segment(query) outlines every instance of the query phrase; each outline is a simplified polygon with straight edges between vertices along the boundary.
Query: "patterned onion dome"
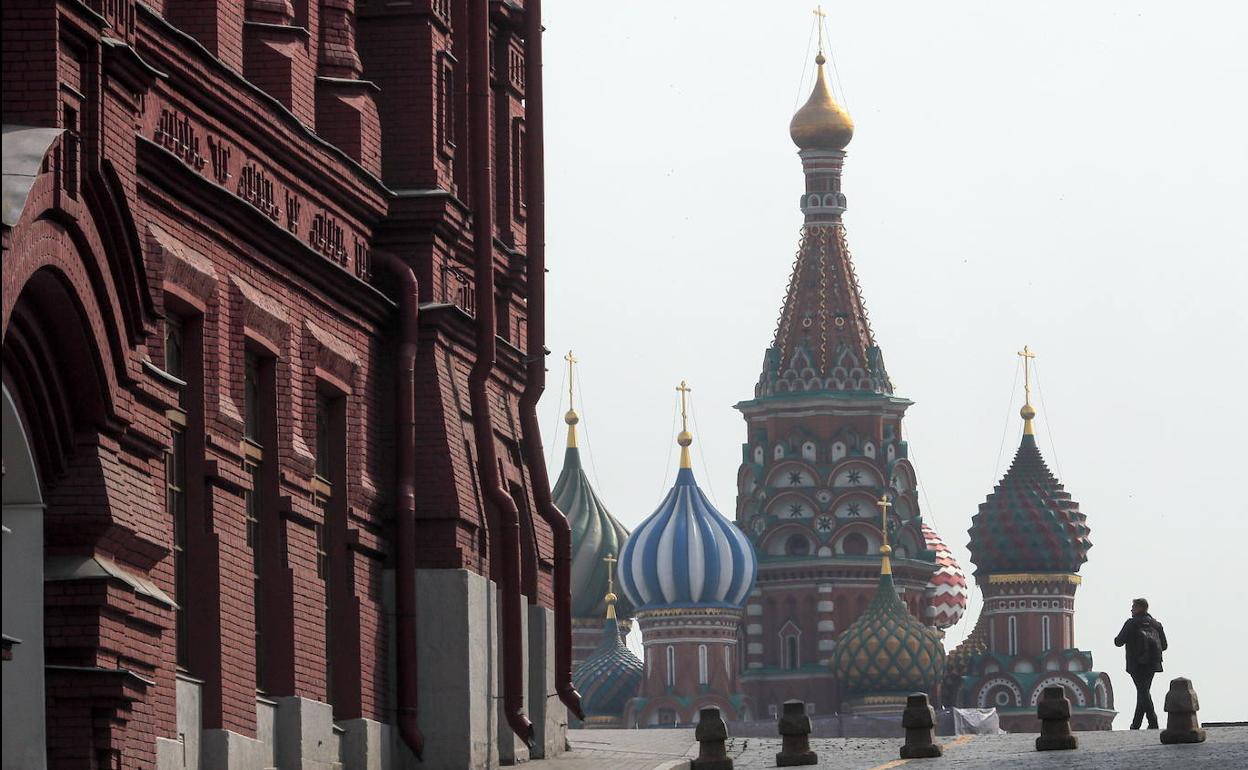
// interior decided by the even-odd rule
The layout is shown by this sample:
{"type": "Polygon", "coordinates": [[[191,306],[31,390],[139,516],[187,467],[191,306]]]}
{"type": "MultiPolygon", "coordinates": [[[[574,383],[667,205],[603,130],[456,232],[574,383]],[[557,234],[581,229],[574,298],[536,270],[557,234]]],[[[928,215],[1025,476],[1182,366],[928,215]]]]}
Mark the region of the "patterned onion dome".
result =
{"type": "Polygon", "coordinates": [[[655,511],[637,527],[625,544],[620,556],[618,570],[623,591],[638,610],[667,607],[741,607],[753,585],[757,570],[757,559],[751,543],[740,529],[716,510],[696,483],[690,466],[688,447],[693,438],[685,429],[678,438],[682,448],[681,465],[675,484],[655,511]]]}
{"type": "Polygon", "coordinates": [[[927,617],[929,625],[944,629],[956,624],[963,616],[967,608],[969,591],[965,574],[939,535],[929,525],[923,524],[921,528],[924,536],[927,550],[935,552],[936,568],[925,589],[925,595],[928,601],[927,617]]]}
{"type": "MultiPolygon", "coordinates": [[[[1019,572],[1077,572],[1087,558],[1087,552],[1091,545],[1085,516],[1047,467],[1037,447],[1034,434],[1025,432],[1011,467],[973,517],[968,545],[977,575],[1019,572]]],[[[1031,419],[1025,414],[1028,432],[1031,419]]]]}
{"type": "Polygon", "coordinates": [[[929,693],[942,676],[945,660],[945,653],[936,631],[926,626],[911,614],[898,596],[887,562],[874,598],[863,614],[847,628],[838,641],[832,660],[832,668],[848,695],[929,693]]]}
{"type": "Polygon", "coordinates": [[[622,641],[614,610],[615,594],[608,594],[608,608],[599,645],[577,668],[572,678],[573,684],[581,696],[581,702],[588,722],[594,722],[596,717],[601,721],[610,718],[621,719],[627,701],[639,694],[643,676],[643,663],[622,641]]]}
{"type": "MultiPolygon", "coordinates": [[[[572,616],[579,618],[601,618],[606,610],[603,598],[608,592],[609,563],[604,561],[604,557],[617,555],[630,532],[613,517],[597,494],[583,470],[575,435],[576,414],[571,411],[565,419],[569,425],[569,445],[566,450],[563,468],[553,490],[553,501],[568,519],[572,534],[572,616]]],[[[625,599],[617,604],[617,613],[624,618],[632,617],[633,606],[625,599]]]]}

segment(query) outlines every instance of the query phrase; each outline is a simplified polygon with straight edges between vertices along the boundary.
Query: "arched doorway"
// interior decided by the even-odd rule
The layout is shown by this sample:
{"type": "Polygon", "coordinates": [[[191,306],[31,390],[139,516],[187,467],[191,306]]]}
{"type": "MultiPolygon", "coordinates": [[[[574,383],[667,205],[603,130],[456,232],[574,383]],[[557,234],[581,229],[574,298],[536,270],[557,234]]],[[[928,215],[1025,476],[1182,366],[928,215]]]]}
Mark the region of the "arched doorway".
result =
{"type": "Polygon", "coordinates": [[[45,736],[43,523],[44,505],[29,439],[13,398],[6,384],[3,388],[3,648],[3,768],[9,770],[45,767],[45,736]]]}

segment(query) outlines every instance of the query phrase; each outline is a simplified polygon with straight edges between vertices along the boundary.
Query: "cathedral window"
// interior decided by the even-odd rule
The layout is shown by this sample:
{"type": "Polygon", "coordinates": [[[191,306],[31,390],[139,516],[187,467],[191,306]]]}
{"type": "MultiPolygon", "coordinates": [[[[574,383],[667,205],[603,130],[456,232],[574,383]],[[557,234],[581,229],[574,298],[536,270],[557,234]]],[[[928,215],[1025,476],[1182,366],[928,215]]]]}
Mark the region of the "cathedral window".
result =
{"type": "Polygon", "coordinates": [[[792,556],[805,556],[810,554],[810,541],[804,536],[800,534],[793,534],[786,540],[785,549],[786,554],[792,556]]]}
{"type": "Polygon", "coordinates": [[[848,555],[866,555],[868,548],[868,543],[865,537],[861,533],[853,532],[845,536],[842,542],[842,552],[848,555]]]}
{"type": "Polygon", "coordinates": [[[676,664],[674,647],[670,645],[666,647],[666,687],[675,687],[676,681],[676,664]]]}
{"type": "Polygon", "coordinates": [[[1017,617],[1011,614],[1007,620],[1008,648],[1008,655],[1013,656],[1018,655],[1018,640],[1017,617]]]}
{"type": "Polygon", "coordinates": [[[1041,623],[1042,651],[1046,652],[1051,649],[1051,621],[1050,616],[1042,616],[1041,623]]]}
{"type": "Polygon", "coordinates": [[[709,684],[708,652],[706,645],[702,644],[698,648],[699,674],[698,681],[700,685],[705,685],[709,684]]]}
{"type": "Polygon", "coordinates": [[[784,668],[787,670],[795,670],[800,666],[798,636],[794,634],[785,637],[785,643],[784,668]]]}

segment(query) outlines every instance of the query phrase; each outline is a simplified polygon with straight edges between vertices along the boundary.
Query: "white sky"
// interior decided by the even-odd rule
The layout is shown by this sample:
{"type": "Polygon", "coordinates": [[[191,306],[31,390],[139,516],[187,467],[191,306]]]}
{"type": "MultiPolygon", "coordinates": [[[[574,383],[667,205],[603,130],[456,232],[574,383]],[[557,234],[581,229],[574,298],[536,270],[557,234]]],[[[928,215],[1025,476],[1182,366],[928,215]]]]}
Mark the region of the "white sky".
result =
{"type": "MultiPolygon", "coordinates": [[[[1134,693],[1113,640],[1134,596],[1148,597],[1172,644],[1153,692],[1159,706],[1170,676],[1189,676],[1200,696],[1204,721],[1248,719],[1233,690],[1243,683],[1244,569],[1248,532],[1244,461],[1248,254],[1243,211],[1248,202],[1248,5],[1240,3],[859,3],[829,6],[830,43],[857,127],[845,169],[848,235],[875,333],[899,394],[916,401],[904,421],[926,515],[970,573],[966,533],[971,517],[1010,462],[1020,433],[1021,376],[1015,352],[1028,343],[1040,356],[1039,439],[1047,460],[1089,517],[1093,546],[1077,599],[1076,640],[1113,679],[1121,729],[1133,710],[1134,693]]],[[[633,2],[610,4],[546,0],[546,64],[550,386],[541,414],[557,475],[563,446],[560,358],[570,347],[578,354],[591,475],[612,512],[631,529],[653,510],[674,478],[674,386],[685,377],[694,389],[695,474],[723,513],[732,518],[745,423],[731,405],[750,396],[770,342],[799,237],[802,175],[786,126],[809,91],[812,17],[807,2],[633,2]]],[[[948,639],[951,648],[974,623],[970,615],[948,639]]]]}

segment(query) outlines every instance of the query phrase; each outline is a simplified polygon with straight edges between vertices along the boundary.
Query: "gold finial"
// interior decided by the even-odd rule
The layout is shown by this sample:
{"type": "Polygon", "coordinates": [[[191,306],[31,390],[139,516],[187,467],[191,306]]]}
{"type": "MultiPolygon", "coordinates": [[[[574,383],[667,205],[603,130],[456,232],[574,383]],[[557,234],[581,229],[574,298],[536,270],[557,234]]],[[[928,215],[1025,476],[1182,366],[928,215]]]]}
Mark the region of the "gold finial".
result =
{"type": "Polygon", "coordinates": [[[887,517],[888,509],[893,505],[889,500],[887,494],[882,494],[876,504],[881,509],[881,524],[882,544],[880,550],[882,558],[881,574],[891,574],[891,564],[889,556],[892,550],[888,542],[888,530],[887,517]]]}
{"type": "Polygon", "coordinates": [[[574,379],[575,371],[574,366],[578,361],[571,350],[563,357],[568,366],[568,377],[569,409],[564,417],[565,423],[569,426],[567,442],[567,446],[571,448],[577,447],[576,426],[579,422],[579,416],[575,410],[574,391],[574,379]]]}
{"type": "Polygon", "coordinates": [[[604,598],[607,605],[606,615],[607,619],[616,619],[615,604],[617,597],[613,590],[613,576],[614,566],[617,560],[614,554],[609,554],[602,560],[608,564],[608,592],[604,598]]]}
{"type": "Polygon", "coordinates": [[[687,416],[687,394],[692,390],[683,379],[676,389],[681,395],[681,411],[682,429],[677,438],[677,443],[681,447],[680,468],[684,469],[691,468],[691,461],[688,447],[692,444],[692,434],[688,431],[687,416]]]}
{"type": "Polygon", "coordinates": [[[1025,345],[1023,350],[1016,354],[1023,358],[1025,381],[1025,403],[1020,410],[1020,415],[1024,421],[1024,435],[1034,435],[1033,420],[1037,413],[1030,401],[1030,362],[1037,356],[1034,352],[1030,351],[1029,347],[1025,345]]]}
{"type": "Polygon", "coordinates": [[[815,82],[808,100],[794,115],[790,123],[790,137],[801,150],[843,150],[853,137],[854,124],[848,113],[833,97],[824,70],[826,59],[824,53],[824,20],[827,15],[819,5],[814,12],[819,33],[819,48],[815,58],[816,68],[815,82]]]}

